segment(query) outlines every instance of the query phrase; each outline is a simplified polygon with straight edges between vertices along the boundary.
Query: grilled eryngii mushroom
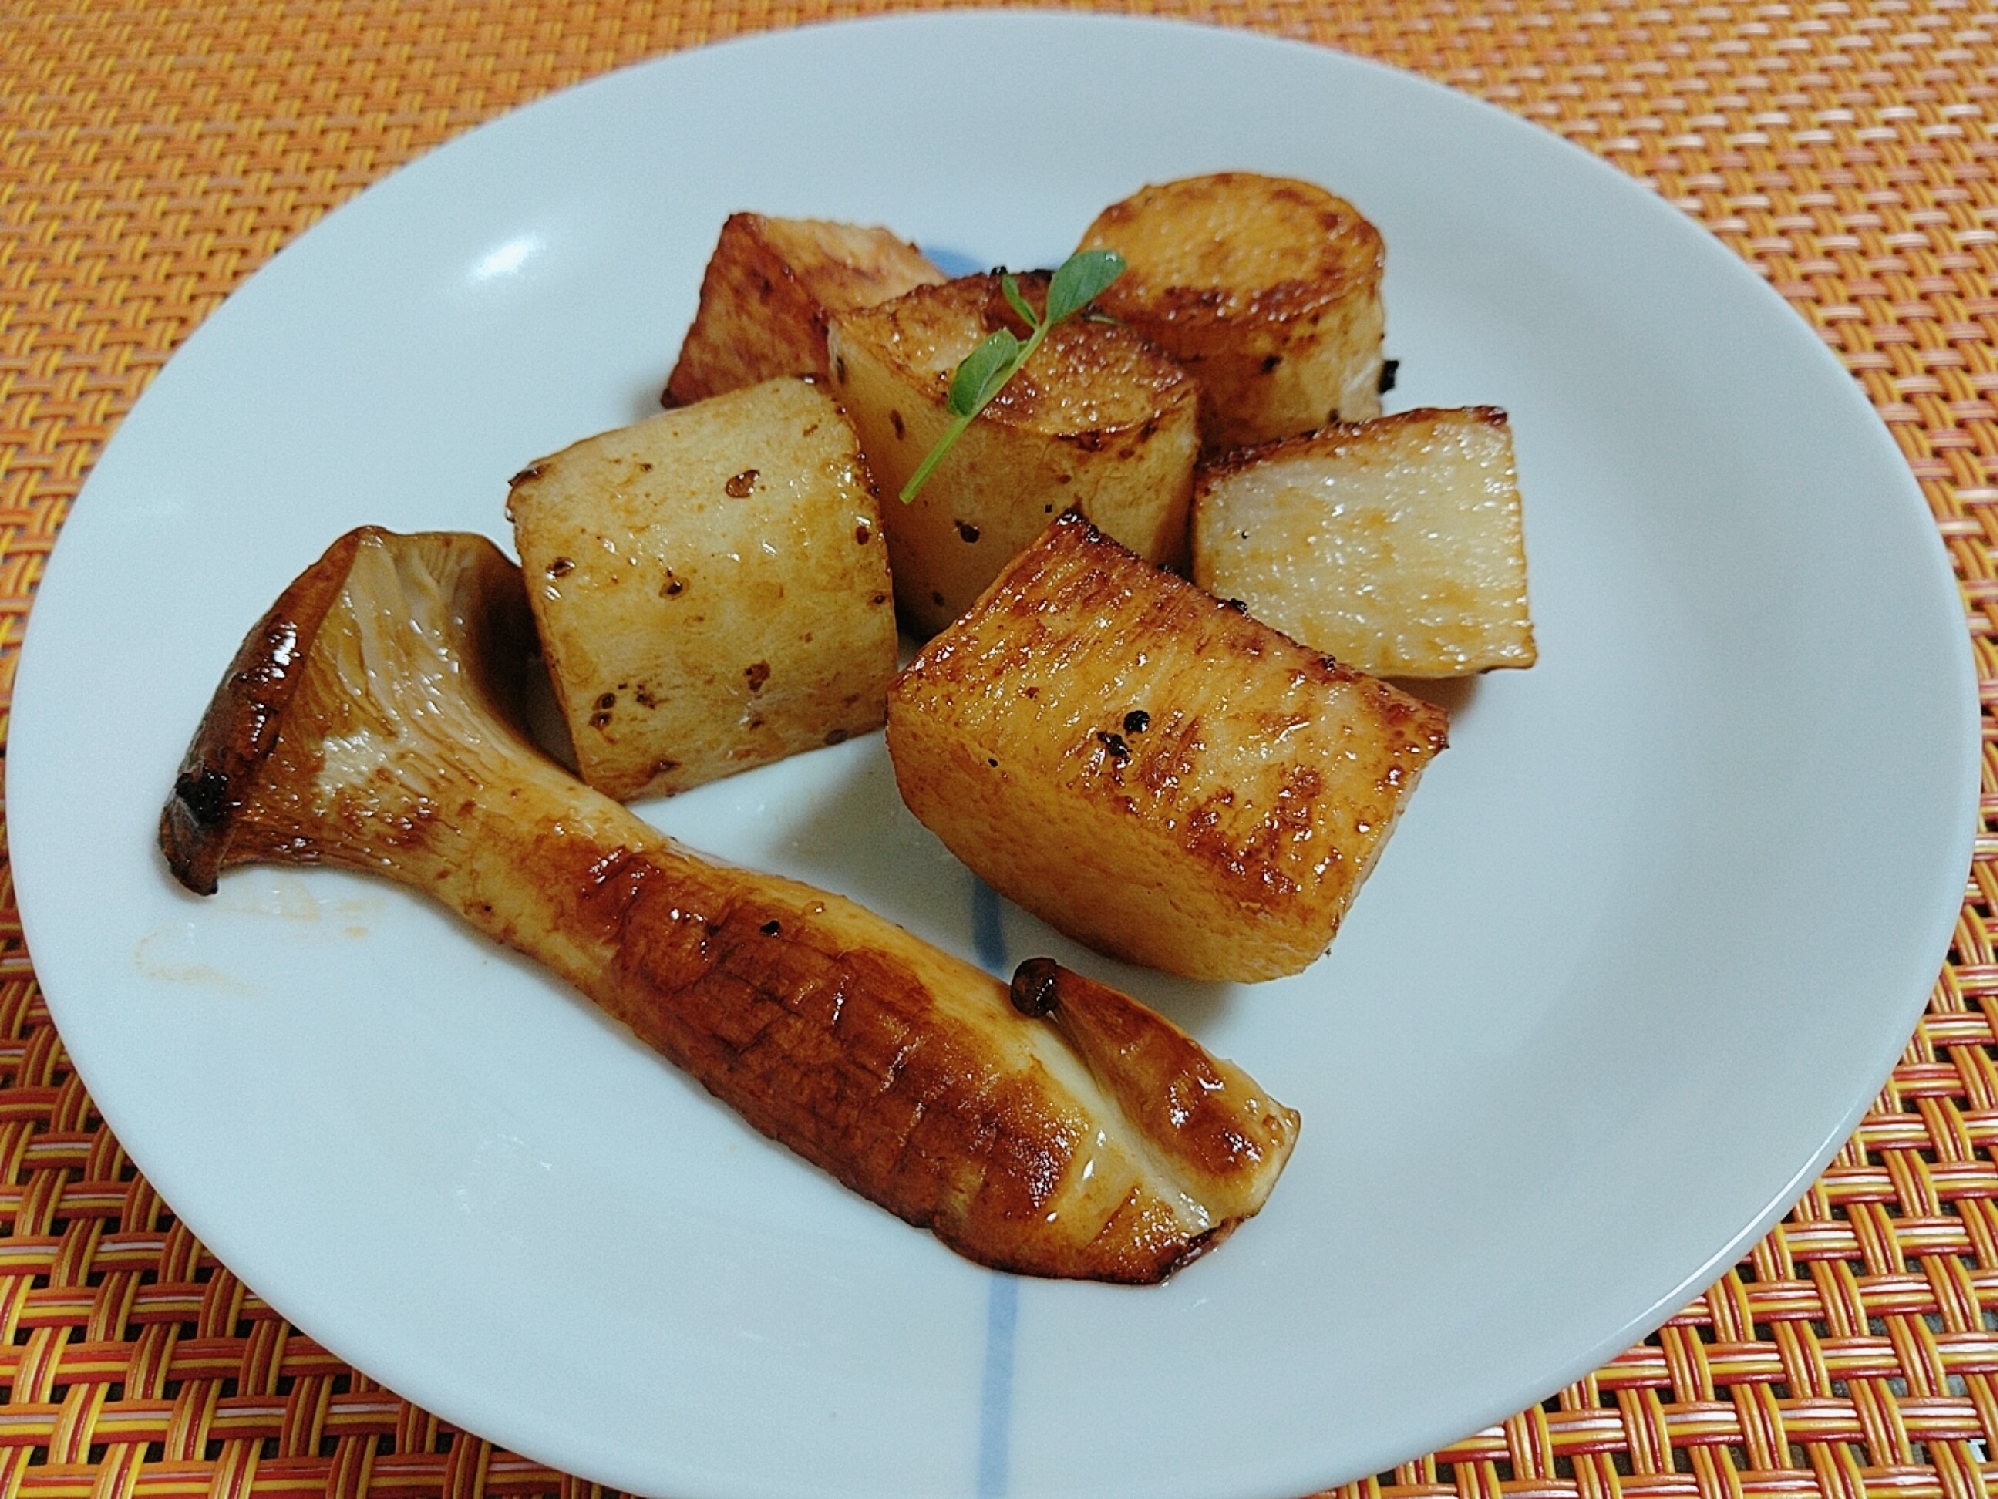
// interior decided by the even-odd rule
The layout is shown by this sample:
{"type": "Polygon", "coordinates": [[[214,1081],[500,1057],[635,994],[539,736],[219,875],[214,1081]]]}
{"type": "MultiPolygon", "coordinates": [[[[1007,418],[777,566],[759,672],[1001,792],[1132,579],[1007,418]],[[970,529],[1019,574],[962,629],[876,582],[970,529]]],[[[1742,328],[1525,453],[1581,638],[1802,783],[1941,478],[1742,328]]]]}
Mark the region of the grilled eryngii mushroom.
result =
{"type": "Polygon", "coordinates": [[[1225,172],[1150,186],[1103,211],[1083,235],[1081,248],[1114,249],[1124,255],[1128,270],[1100,298],[1102,310],[1132,326],[1187,366],[1200,381],[1203,439],[1212,450],[1250,444],[1317,428],[1332,420],[1356,421],[1381,414],[1384,244],[1378,230],[1352,205],[1312,183],[1251,173],[1225,172]]]}
{"type": "Polygon", "coordinates": [[[1325,952],[1426,766],[1446,745],[1444,711],[1321,655],[1128,551],[1069,513],[1052,524],[967,613],[925,645],[891,685],[886,742],[908,808],[986,883],[1067,934],[1113,957],[1201,980],[1259,981],[1299,972],[1325,952]]]}
{"type": "Polygon", "coordinates": [[[1508,418],[1501,408],[1416,409],[1230,452],[1200,470],[1196,482],[1192,579],[1219,597],[1241,600],[1255,617],[1316,650],[1373,675],[1417,678],[1468,676],[1497,667],[1529,667],[1537,656],[1529,607],[1520,497],[1508,418]]]}
{"type": "MultiPolygon", "coordinates": [[[[1184,563],[1193,469],[1199,446],[1197,390],[1183,369],[1126,327],[1073,317],[1051,328],[1043,344],[954,445],[909,504],[888,500],[882,507],[898,609],[905,627],[926,637],[953,620],[1054,517],[1071,508],[1147,560],[1176,566],[1184,563]]],[[[913,291],[893,301],[834,317],[829,335],[834,393],[850,414],[882,494],[896,496],[954,420],[946,402],[954,370],[998,328],[1027,332],[1004,296],[1001,276],[987,274],[913,291]]],[[[1045,308],[1050,276],[1034,272],[1017,278],[1019,290],[1038,316],[1045,308]]]]}
{"type": "Polygon", "coordinates": [[[880,507],[853,430],[825,390],[798,379],[777,379],[701,401],[578,442],[515,475],[507,505],[545,655],[584,780],[618,800],[673,792],[879,728],[898,654],[880,507]]]}
{"type": "Polygon", "coordinates": [[[213,892],[220,869],[257,859],[366,868],[436,897],[486,934],[543,962],[770,1136],[971,1259],[1018,1273],[1153,1283],[1217,1241],[1264,1202],[1294,1143],[1298,1117],[1134,1000],[1071,977],[1049,990],[1056,1002],[1014,1007],[1003,984],[846,900],[794,882],[704,862],[539,754],[515,730],[509,673],[532,649],[531,621],[519,572],[483,537],[440,534],[404,537],[365,527],[342,538],[284,593],[246,640],[199,727],[162,816],[160,842],[175,876],[196,893],[213,892]]]}
{"type": "Polygon", "coordinates": [[[776,218],[754,213],[735,213],[726,220],[703,276],[697,313],[661,399],[664,406],[678,406],[784,375],[822,377],[827,374],[826,331],[831,314],[884,301],[918,286],[947,279],[918,249],[886,229],[819,220],[776,218]]]}

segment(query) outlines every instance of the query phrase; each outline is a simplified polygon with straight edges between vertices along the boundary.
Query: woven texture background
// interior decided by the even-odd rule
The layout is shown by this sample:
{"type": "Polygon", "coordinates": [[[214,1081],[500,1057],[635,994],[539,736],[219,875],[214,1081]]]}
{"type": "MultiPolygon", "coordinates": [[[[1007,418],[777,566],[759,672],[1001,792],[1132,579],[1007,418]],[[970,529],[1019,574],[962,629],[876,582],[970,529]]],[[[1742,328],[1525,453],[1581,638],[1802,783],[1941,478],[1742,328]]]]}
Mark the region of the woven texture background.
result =
{"type": "MultiPolygon", "coordinates": [[[[26,609],[65,512],[109,434],[177,344],[258,264],[329,209],[428,147],[522,102],[615,65],[729,35],[898,7],[877,3],[309,3],[129,8],[13,0],[0,11],[0,697],[9,691],[26,609]]],[[[1543,123],[1653,185],[1752,262],[1840,354],[1889,424],[1929,500],[1961,580],[1991,741],[1998,639],[1998,11],[1986,0],[1666,6],[1562,0],[1122,5],[1310,39],[1428,74],[1543,123]]],[[[1894,1077],[1854,1138],[1784,1224],[1662,1332],[1539,1408],[1355,1488],[1399,1499],[1430,1495],[1985,1495],[1998,1473],[1998,951],[1998,769],[1987,747],[1983,829],[1950,963],[1894,1077]]],[[[41,1002],[9,886],[0,892],[0,1483],[8,1496],[569,1493],[587,1487],[451,1429],[331,1356],[272,1312],[178,1224],[96,1116],[41,1002]]]]}

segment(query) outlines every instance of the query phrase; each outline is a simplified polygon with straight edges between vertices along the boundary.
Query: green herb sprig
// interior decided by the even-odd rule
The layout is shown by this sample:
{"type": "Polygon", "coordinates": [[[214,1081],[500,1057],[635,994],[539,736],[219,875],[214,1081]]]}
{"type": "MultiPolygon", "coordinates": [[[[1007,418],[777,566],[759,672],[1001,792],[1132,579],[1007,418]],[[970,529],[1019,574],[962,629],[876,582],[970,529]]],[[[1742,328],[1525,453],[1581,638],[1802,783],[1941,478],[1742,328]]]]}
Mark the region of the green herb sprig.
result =
{"type": "Polygon", "coordinates": [[[1004,273],[1000,284],[1006,300],[1031,331],[1025,341],[1004,327],[991,334],[966,356],[954,373],[945,402],[954,419],[903,486],[899,498],[909,504],[959,437],[1029,359],[1055,325],[1084,311],[1127,267],[1124,258],[1114,250],[1091,249],[1073,253],[1050,278],[1044,316],[1037,315],[1021,293],[1016,276],[1004,273]]]}

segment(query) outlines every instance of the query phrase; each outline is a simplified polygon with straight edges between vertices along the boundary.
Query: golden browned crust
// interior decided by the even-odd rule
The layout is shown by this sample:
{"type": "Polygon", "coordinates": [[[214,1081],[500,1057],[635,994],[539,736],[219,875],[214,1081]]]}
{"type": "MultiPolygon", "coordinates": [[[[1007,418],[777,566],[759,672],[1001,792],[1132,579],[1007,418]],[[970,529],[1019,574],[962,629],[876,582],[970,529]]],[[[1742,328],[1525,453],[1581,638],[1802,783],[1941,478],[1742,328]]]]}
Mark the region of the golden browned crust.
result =
{"type": "Polygon", "coordinates": [[[1296,1138],[1300,1116],[1267,1096],[1245,1072],[1216,1058],[1124,993],[1043,957],[1021,962],[1010,985],[1014,1005],[1024,1013],[1049,1016],[1141,1130],[1215,1203],[1243,1216],[1256,1210],[1252,1200],[1281,1166],[1296,1138]]]}
{"type": "Polygon", "coordinates": [[[1242,445],[1203,454],[1196,468],[1196,489],[1207,488],[1220,480],[1266,460],[1335,448],[1342,442],[1360,436],[1375,440],[1398,431],[1432,426],[1441,418],[1467,419],[1497,431],[1509,427],[1509,415],[1505,408],[1492,405],[1460,408],[1419,407],[1359,422],[1334,422],[1312,432],[1293,434],[1260,443],[1242,445]]]}
{"type": "Polygon", "coordinates": [[[783,375],[823,378],[827,374],[826,328],[832,314],[873,304],[944,277],[917,249],[884,229],[813,220],[777,219],[754,213],[735,213],[726,220],[704,273],[697,314],[662,396],[662,404],[675,407],[783,375]]]}
{"type": "MultiPolygon", "coordinates": [[[[1130,330],[1099,322],[1070,319],[1051,329],[1034,359],[1016,374],[983,413],[990,420],[1099,452],[1117,443],[1133,444],[1168,411],[1197,397],[1186,370],[1130,330]]],[[[1023,339],[1030,332],[1004,297],[1000,274],[984,273],[912,290],[904,296],[843,315],[840,320],[851,338],[865,341],[902,369],[912,385],[927,386],[941,403],[958,364],[987,336],[1005,327],[1023,339]]],[[[1038,313],[1044,310],[1050,275],[1036,270],[1014,278],[1023,297],[1038,313]]]]}
{"type": "Polygon", "coordinates": [[[1252,981],[1296,972],[1321,954],[1370,869],[1423,766],[1448,743],[1444,711],[1302,645],[1171,573],[1145,563],[1071,513],[1058,519],[965,614],[918,652],[891,687],[887,739],[899,786],[910,809],[985,881],[1069,935],[1115,957],[1196,978],[1252,981]]]}
{"type": "Polygon", "coordinates": [[[1351,204],[1311,182],[1238,172],[1225,172],[1149,186],[1103,211],[1084,234],[1082,248],[1115,248],[1126,258],[1127,270],[1098,300],[1107,313],[1131,323],[1170,351],[1182,336],[1200,338],[1200,330],[1226,326],[1266,343],[1277,329],[1309,319],[1357,293],[1376,293],[1384,271],[1384,243],[1377,229],[1351,204]]]}
{"type": "Polygon", "coordinates": [[[1209,447],[1222,448],[1310,430],[1330,420],[1378,416],[1382,368],[1384,243],[1378,231],[1353,205],[1312,183],[1251,173],[1225,172],[1153,185],[1104,210],[1081,238],[1082,248],[1114,249],[1126,257],[1127,271],[1100,297],[1100,305],[1186,365],[1200,381],[1202,431],[1209,447]]]}
{"type": "Polygon", "coordinates": [[[198,894],[212,894],[229,851],[237,819],[264,759],[274,746],[286,706],[295,691],[319,625],[344,582],[355,550],[368,533],[366,527],[344,535],[310,568],[289,585],[244,640],[216,690],[177,772],[171,796],[160,815],[159,844],[177,880],[198,894]]]}
{"type": "MultiPolygon", "coordinates": [[[[1295,1137],[1296,1115],[1283,1110],[1270,1139],[1229,1149],[1221,1140],[1236,1112],[1201,1095],[1219,1072],[1198,1046],[1133,1003],[1100,1028],[1149,1065],[1116,1093],[1136,1127],[1154,1138],[1172,1135],[1174,1101],[1198,1098],[1208,1109],[1196,1115],[1185,1152],[1225,1184],[1252,1177],[1262,1189],[1194,1232],[1137,1193],[1092,1232],[1073,1236],[1060,1225],[1064,1213],[1086,1216],[1088,1205],[1071,1202],[1073,1179],[1090,1152],[1090,1124],[1050,1092],[1035,1071],[998,1067],[976,1031],[953,1019],[924,980],[889,948],[844,948],[796,906],[705,881],[685,860],[650,853],[620,858],[603,875],[597,905],[616,927],[614,969],[602,1003],[751,1123],[870,1199],[983,1264],[1017,1273],[1149,1284],[1163,1278],[1255,1211],[1295,1137]],[[1126,1100],[1158,1094],[1140,1116],[1126,1100]]],[[[1101,999],[1062,1009],[1064,1034],[1115,1004],[1101,999]]],[[[1010,1027],[992,983],[992,1024],[1010,1027]]],[[[1112,1075],[1123,1077],[1129,1063],[1111,1058],[1112,1075]]]]}

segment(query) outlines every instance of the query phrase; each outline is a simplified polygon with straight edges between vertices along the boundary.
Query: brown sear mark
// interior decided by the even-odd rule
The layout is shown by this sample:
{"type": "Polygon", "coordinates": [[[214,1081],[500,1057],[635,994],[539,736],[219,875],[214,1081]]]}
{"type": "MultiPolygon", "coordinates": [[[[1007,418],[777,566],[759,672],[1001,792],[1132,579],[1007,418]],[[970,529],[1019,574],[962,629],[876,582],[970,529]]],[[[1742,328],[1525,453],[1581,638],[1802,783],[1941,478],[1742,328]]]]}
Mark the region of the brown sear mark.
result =
{"type": "Polygon", "coordinates": [[[732,498],[740,499],[749,497],[753,490],[759,475],[757,469],[752,468],[741,471],[729,478],[724,485],[725,492],[732,498]]]}
{"type": "Polygon", "coordinates": [[[750,691],[754,692],[759,691],[769,678],[771,670],[767,662],[759,661],[746,668],[744,673],[750,691]]]}

